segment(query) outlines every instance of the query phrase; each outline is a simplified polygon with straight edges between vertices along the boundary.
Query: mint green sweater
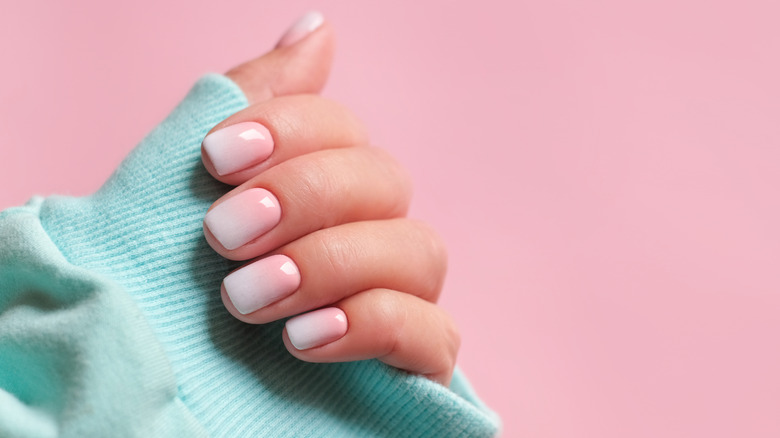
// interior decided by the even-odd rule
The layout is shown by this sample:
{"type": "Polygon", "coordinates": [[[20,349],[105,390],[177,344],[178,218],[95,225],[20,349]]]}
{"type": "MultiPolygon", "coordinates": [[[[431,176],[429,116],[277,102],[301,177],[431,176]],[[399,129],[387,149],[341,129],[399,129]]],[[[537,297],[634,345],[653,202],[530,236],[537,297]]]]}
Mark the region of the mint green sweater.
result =
{"type": "Polygon", "coordinates": [[[393,436],[406,437],[487,437],[497,434],[499,419],[478,400],[458,370],[449,389],[374,361],[333,364],[311,364],[297,360],[286,351],[281,340],[282,322],[252,326],[235,320],[222,306],[219,291],[221,279],[237,265],[213,253],[202,236],[201,221],[209,205],[229,189],[208,175],[200,163],[200,142],[211,127],[248,104],[238,87],[223,76],[209,75],[199,81],[181,104],[129,156],[97,194],[84,198],[54,197],[33,199],[28,205],[0,212],[0,437],[345,437],[393,436]]]}

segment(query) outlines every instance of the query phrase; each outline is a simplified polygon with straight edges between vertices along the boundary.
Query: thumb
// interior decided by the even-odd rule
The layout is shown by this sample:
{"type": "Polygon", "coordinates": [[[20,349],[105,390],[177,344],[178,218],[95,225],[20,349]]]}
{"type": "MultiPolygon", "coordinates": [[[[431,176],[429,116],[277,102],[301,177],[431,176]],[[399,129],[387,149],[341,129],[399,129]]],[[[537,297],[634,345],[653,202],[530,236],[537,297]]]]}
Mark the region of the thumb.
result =
{"type": "Polygon", "coordinates": [[[309,12],[299,19],[282,37],[274,49],[258,58],[246,62],[230,70],[226,75],[244,91],[250,103],[265,101],[277,96],[292,94],[317,93],[324,87],[330,71],[334,49],[334,35],[331,27],[318,12],[309,12]]]}

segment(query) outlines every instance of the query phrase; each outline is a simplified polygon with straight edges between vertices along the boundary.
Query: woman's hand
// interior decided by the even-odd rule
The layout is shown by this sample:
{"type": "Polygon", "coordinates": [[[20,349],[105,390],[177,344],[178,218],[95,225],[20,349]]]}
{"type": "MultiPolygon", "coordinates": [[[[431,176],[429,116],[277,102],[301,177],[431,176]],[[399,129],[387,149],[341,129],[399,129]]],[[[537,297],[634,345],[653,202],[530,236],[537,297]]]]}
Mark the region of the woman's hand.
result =
{"type": "Polygon", "coordinates": [[[227,75],[243,89],[252,105],[215,126],[203,142],[203,163],[214,178],[236,187],[212,205],[204,220],[204,231],[209,244],[225,258],[252,261],[225,277],[221,293],[226,307],[237,319],[257,325],[296,315],[288,321],[282,336],[287,349],[298,359],[313,362],[337,362],[377,358],[383,362],[447,385],[451,379],[460,339],[452,319],[436,305],[446,272],[446,251],[438,235],[428,225],[405,217],[412,193],[408,175],[384,150],[369,146],[366,130],[353,114],[338,104],[316,95],[326,83],[333,51],[333,35],[330,26],[317,13],[308,14],[285,35],[275,50],[233,69],[227,75]]]}

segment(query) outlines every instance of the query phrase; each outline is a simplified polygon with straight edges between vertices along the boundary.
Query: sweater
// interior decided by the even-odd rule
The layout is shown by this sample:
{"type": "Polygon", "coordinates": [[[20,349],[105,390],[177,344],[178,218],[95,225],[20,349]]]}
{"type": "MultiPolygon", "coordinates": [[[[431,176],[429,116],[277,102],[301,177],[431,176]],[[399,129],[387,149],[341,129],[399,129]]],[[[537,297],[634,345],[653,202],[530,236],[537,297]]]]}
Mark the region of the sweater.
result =
{"type": "Polygon", "coordinates": [[[0,437],[360,437],[383,436],[416,437],[488,437],[498,434],[500,420],[477,397],[458,369],[449,388],[372,360],[346,363],[318,364],[302,362],[287,353],[280,337],[284,321],[255,326],[237,321],[224,308],[219,294],[222,278],[239,264],[222,258],[209,247],[202,234],[202,218],[210,205],[230,188],[210,177],[200,162],[200,143],[211,127],[249,104],[240,89],[226,77],[213,74],[202,77],[175,110],[132,151],[107,182],[92,196],[33,198],[27,205],[0,212],[0,437]]]}

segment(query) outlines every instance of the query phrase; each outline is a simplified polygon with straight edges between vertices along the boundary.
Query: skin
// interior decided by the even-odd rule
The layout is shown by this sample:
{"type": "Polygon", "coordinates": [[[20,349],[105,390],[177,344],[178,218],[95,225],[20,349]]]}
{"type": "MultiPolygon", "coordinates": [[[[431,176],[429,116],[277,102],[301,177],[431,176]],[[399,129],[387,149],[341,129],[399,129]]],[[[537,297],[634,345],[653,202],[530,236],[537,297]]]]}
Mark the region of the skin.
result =
{"type": "Polygon", "coordinates": [[[252,105],[216,125],[211,132],[236,123],[254,121],[270,129],[275,145],[273,154],[259,165],[228,175],[218,175],[205,152],[202,159],[206,168],[216,179],[236,187],[213,204],[211,208],[246,190],[257,187],[267,189],[277,197],[282,208],[281,222],[268,233],[235,250],[226,250],[203,225],[207,241],[220,255],[233,260],[251,260],[282,253],[296,262],[301,274],[301,285],[293,294],[245,316],[236,310],[222,287],[222,297],[226,307],[235,317],[248,323],[262,324],[328,306],[340,308],[347,315],[348,331],[342,338],[319,347],[299,351],[290,342],[285,329],[282,336],[291,355],[308,362],[339,362],[376,358],[388,364],[448,386],[461,340],[452,318],[437,305],[446,271],[446,250],[440,238],[427,224],[405,217],[411,197],[410,177],[386,151],[370,146],[365,128],[349,110],[317,95],[327,81],[334,49],[332,28],[327,22],[293,45],[275,49],[226,73],[244,91],[252,105]]]}

